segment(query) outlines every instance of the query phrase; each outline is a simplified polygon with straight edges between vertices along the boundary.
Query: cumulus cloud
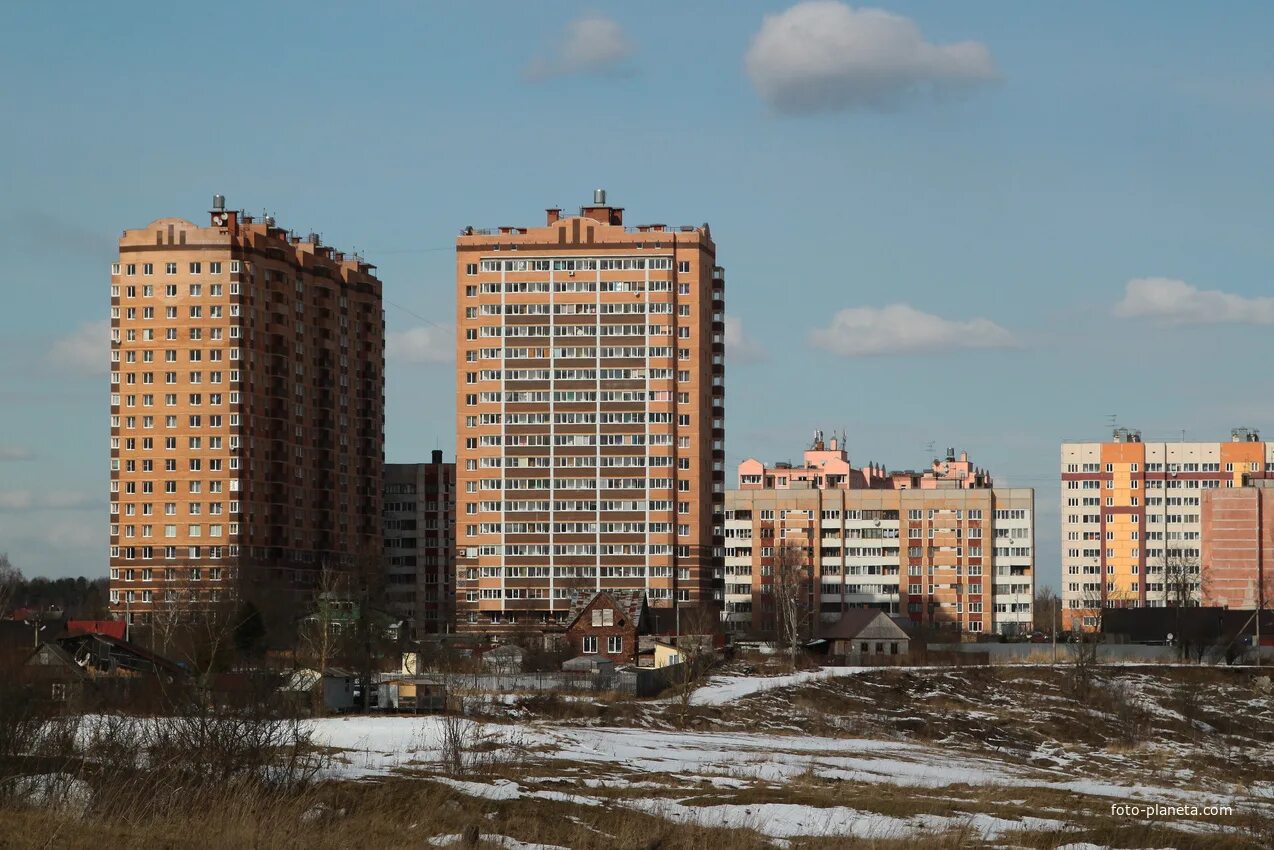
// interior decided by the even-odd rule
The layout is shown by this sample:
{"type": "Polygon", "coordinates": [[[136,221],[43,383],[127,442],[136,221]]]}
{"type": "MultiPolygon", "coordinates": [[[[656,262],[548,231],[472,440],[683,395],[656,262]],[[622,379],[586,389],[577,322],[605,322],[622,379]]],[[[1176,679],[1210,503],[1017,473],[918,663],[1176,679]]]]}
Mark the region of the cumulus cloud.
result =
{"type": "Polygon", "coordinates": [[[109,370],[110,346],[110,325],[108,321],[96,321],[83,324],[72,333],[55,341],[50,351],[50,359],[55,365],[70,373],[86,376],[97,376],[106,374],[109,370]]]}
{"type": "Polygon", "coordinates": [[[978,42],[969,41],[940,45],[928,42],[910,19],[878,9],[856,9],[835,0],[813,0],[796,4],[782,13],[767,16],[745,55],[745,68],[761,98],[779,113],[801,114],[862,108],[888,109],[922,92],[937,94],[965,90],[996,79],[998,74],[988,47],[978,42]]]}
{"type": "Polygon", "coordinates": [[[1114,308],[1114,315],[1126,318],[1152,318],[1175,324],[1207,324],[1236,323],[1260,325],[1274,325],[1274,297],[1263,296],[1247,297],[1216,290],[1201,290],[1181,280],[1160,277],[1134,279],[1127,282],[1123,299],[1114,308]]]}
{"type": "Polygon", "coordinates": [[[766,355],[764,348],[754,339],[745,333],[742,319],[727,314],[724,318],[724,329],[726,353],[728,358],[728,362],[739,363],[755,362],[764,359],[766,355]]]}
{"type": "Polygon", "coordinates": [[[568,23],[564,33],[550,56],[536,58],[527,67],[525,73],[529,79],[540,80],[552,77],[577,74],[590,75],[614,74],[622,70],[624,62],[634,54],[634,48],[619,23],[610,18],[598,15],[587,15],[568,23]]]}
{"type": "Polygon", "coordinates": [[[446,329],[436,326],[415,327],[405,331],[390,332],[386,336],[386,355],[388,359],[409,363],[453,363],[455,356],[454,336],[446,329]]]}
{"type": "Polygon", "coordinates": [[[42,493],[29,490],[0,491],[0,511],[9,512],[21,512],[43,510],[70,510],[104,506],[104,499],[79,491],[55,491],[42,493]]]}
{"type": "Polygon", "coordinates": [[[0,462],[9,461],[23,461],[32,459],[34,456],[30,450],[16,446],[8,446],[0,445],[0,462]]]}
{"type": "Polygon", "coordinates": [[[809,335],[809,343],[817,348],[845,357],[942,352],[963,349],[988,349],[1017,347],[1018,343],[1008,330],[988,319],[952,320],[919,311],[906,304],[895,304],[880,308],[865,307],[844,309],[837,312],[828,327],[814,330],[809,335]]]}

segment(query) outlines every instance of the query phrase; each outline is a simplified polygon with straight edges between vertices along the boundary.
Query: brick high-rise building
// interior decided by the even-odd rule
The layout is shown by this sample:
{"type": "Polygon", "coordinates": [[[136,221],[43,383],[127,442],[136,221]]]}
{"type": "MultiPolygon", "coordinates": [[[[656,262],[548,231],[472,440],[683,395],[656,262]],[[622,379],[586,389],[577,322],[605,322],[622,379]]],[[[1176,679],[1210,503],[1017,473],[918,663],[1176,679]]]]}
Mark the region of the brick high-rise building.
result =
{"type": "Polygon", "coordinates": [[[856,468],[836,439],[825,445],[820,433],[800,464],[781,463],[767,466],[750,458],[739,465],[740,488],[726,494],[725,619],[728,630],[745,636],[772,637],[778,627],[775,597],[785,548],[794,553],[802,575],[803,610],[816,631],[818,621],[835,621],[846,609],[868,607],[907,616],[917,624],[957,627],[963,632],[1021,634],[1031,628],[1034,587],[1034,491],[1028,488],[995,488],[989,474],[952,450],[924,471],[891,472],[875,464],[856,468]]]}
{"type": "Polygon", "coordinates": [[[219,195],[205,227],[180,218],[161,218],[140,229],[123,231],[111,279],[111,434],[110,537],[111,605],[117,615],[143,618],[160,606],[199,604],[245,593],[270,603],[289,598],[285,591],[311,587],[320,568],[350,566],[363,558],[380,558],[384,331],[380,283],[371,264],[321,244],[317,236],[299,238],[263,219],[226,209],[219,195]]]}
{"type": "Polygon", "coordinates": [[[550,208],[545,227],[467,228],[457,240],[457,330],[458,624],[461,629],[494,630],[527,626],[560,628],[575,593],[602,589],[644,590],[655,607],[716,601],[724,491],[724,280],[708,225],[675,227],[659,224],[625,227],[622,209],[609,205],[600,189],[591,204],[572,217],[550,208]]]}
{"type": "Polygon", "coordinates": [[[443,463],[443,452],[435,449],[429,463],[386,464],[384,476],[384,527],[386,566],[385,605],[388,610],[411,622],[414,636],[454,631],[455,545],[455,463],[443,463]]]}
{"type": "Polygon", "coordinates": [[[1274,444],[1263,442],[1252,429],[1234,429],[1229,442],[1143,442],[1140,431],[1119,427],[1110,442],[1061,444],[1061,528],[1064,628],[1089,631],[1100,627],[1100,609],[1114,607],[1155,607],[1198,604],[1205,593],[1203,497],[1209,490],[1242,487],[1245,481],[1274,471],[1274,444]]]}

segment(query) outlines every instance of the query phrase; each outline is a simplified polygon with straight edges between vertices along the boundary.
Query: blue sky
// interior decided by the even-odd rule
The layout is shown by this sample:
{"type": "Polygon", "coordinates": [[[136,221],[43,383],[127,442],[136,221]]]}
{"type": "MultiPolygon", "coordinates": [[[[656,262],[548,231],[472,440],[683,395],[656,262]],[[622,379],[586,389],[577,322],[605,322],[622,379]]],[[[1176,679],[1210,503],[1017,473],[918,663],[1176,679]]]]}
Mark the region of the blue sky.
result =
{"type": "Polygon", "coordinates": [[[105,574],[108,422],[103,323],[108,313],[108,268],[119,231],[167,215],[199,219],[216,191],[248,211],[271,210],[283,225],[365,253],[382,271],[391,341],[386,452],[390,461],[422,460],[436,446],[452,454],[452,238],[463,225],[540,224],[545,206],[577,207],[600,185],[634,222],[711,223],[726,274],[732,350],[727,383],[728,457],[796,458],[815,428],[847,430],[853,460],[922,467],[930,443],[967,449],[1003,483],[1037,487],[1040,580],[1058,582],[1057,449],[1062,438],[1102,438],[1110,413],[1151,437],[1223,438],[1234,424],[1274,430],[1268,339],[1274,316],[1268,151],[1274,132],[1274,9],[1263,3],[1227,3],[1224,14],[1202,5],[1135,3],[912,2],[850,8],[837,3],[621,4],[236,3],[120,4],[14,4],[0,36],[3,183],[0,205],[6,276],[0,318],[0,547],[29,575],[105,574]]]}

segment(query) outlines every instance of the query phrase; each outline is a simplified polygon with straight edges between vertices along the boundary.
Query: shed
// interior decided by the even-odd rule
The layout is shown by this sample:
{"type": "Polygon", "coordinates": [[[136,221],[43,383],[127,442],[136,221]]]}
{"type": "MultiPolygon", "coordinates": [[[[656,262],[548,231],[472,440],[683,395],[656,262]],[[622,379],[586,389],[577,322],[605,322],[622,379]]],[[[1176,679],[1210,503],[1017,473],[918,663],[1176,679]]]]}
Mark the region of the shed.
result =
{"type": "Polygon", "coordinates": [[[304,668],[293,671],[284,685],[284,690],[296,693],[313,694],[316,689],[321,688],[324,709],[330,711],[339,712],[352,710],[355,706],[355,687],[357,677],[351,672],[336,668],[330,668],[322,674],[313,669],[304,668]]]}

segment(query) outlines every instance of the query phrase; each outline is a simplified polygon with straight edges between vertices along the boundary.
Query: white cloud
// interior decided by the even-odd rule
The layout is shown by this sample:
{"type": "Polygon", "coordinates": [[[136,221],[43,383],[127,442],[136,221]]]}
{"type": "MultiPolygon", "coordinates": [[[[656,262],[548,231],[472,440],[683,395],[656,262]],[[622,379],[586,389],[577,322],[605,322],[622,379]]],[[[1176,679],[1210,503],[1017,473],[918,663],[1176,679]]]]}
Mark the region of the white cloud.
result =
{"type": "Polygon", "coordinates": [[[998,73],[987,46],[971,41],[940,45],[929,43],[910,19],[878,9],[856,9],[835,0],[813,0],[797,4],[781,13],[766,16],[745,57],[745,68],[759,94],[772,108],[781,113],[800,114],[861,108],[887,109],[921,92],[937,94],[962,90],[997,79],[998,73]]]}
{"type": "Polygon", "coordinates": [[[881,308],[863,307],[839,310],[834,316],[829,327],[813,330],[809,336],[809,343],[817,348],[845,357],[942,352],[963,349],[1014,348],[1019,344],[1008,330],[984,317],[963,321],[951,320],[919,311],[906,304],[894,304],[881,308]]]}
{"type": "Polygon", "coordinates": [[[0,491],[0,511],[11,512],[20,512],[42,510],[68,510],[88,508],[100,506],[105,508],[105,499],[96,497],[84,492],[74,491],[57,491],[42,493],[29,490],[0,491]]]}
{"type": "Polygon", "coordinates": [[[32,459],[34,455],[30,450],[16,446],[0,446],[0,462],[5,461],[23,461],[32,459]]]}
{"type": "Polygon", "coordinates": [[[64,370],[75,374],[87,376],[99,376],[109,372],[110,352],[110,325],[108,321],[97,321],[83,324],[69,335],[55,341],[50,351],[50,358],[53,363],[64,370]]]}
{"type": "Polygon", "coordinates": [[[724,321],[725,344],[728,363],[743,363],[754,362],[764,359],[765,351],[755,340],[745,334],[742,319],[734,316],[726,315],[724,321]]]}
{"type": "Polygon", "coordinates": [[[612,74],[621,70],[624,62],[634,54],[634,48],[619,23],[610,18],[598,15],[587,15],[567,23],[566,29],[550,57],[536,57],[526,68],[526,77],[535,80],[574,74],[612,74]]]}
{"type": "Polygon", "coordinates": [[[1155,277],[1129,280],[1126,286],[1124,297],[1114,308],[1114,315],[1126,318],[1149,318],[1158,319],[1174,324],[1207,324],[1236,323],[1262,325],[1274,325],[1274,296],[1247,297],[1215,290],[1201,290],[1181,280],[1155,277]]]}
{"type": "Polygon", "coordinates": [[[436,326],[414,327],[405,331],[389,332],[386,337],[386,355],[388,359],[411,363],[453,363],[455,356],[454,334],[449,330],[436,326]]]}

